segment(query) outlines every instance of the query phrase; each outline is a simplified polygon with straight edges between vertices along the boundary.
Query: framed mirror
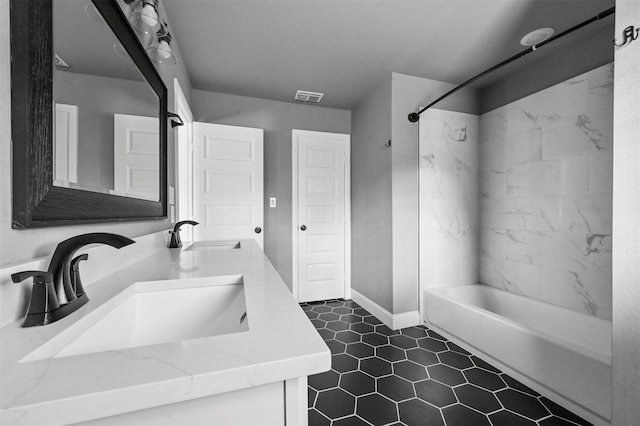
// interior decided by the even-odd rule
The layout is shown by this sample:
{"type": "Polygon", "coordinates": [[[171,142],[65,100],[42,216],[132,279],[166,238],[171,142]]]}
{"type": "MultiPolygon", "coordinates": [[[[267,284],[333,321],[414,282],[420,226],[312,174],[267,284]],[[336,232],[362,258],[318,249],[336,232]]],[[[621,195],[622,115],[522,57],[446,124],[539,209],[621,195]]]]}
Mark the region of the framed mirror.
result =
{"type": "Polygon", "coordinates": [[[167,91],[161,78],[115,0],[97,0],[82,2],[71,0],[59,0],[11,0],[13,209],[12,224],[13,229],[118,221],[167,218],[167,91]],[[75,20],[59,23],[56,30],[74,26],[66,35],[54,30],[54,21],[73,13],[53,8],[77,7],[75,20]],[[146,163],[137,169],[120,158],[136,150],[146,155],[146,163]],[[64,54],[71,65],[69,71],[53,64],[56,56],[64,62],[64,54]],[[133,137],[131,127],[139,126],[142,121],[146,123],[138,138],[133,137]],[[100,65],[96,55],[107,51],[111,56],[100,65]],[[75,150],[76,162],[60,162],[75,150]],[[143,189],[131,189],[130,183],[140,181],[143,189]],[[95,39],[98,46],[88,44],[88,39],[95,39]],[[75,136],[66,127],[78,129],[75,136]],[[82,42],[74,47],[73,38],[82,42]],[[60,155],[61,139],[65,148],[60,155]],[[64,52],[61,57],[56,51],[64,52]]]}

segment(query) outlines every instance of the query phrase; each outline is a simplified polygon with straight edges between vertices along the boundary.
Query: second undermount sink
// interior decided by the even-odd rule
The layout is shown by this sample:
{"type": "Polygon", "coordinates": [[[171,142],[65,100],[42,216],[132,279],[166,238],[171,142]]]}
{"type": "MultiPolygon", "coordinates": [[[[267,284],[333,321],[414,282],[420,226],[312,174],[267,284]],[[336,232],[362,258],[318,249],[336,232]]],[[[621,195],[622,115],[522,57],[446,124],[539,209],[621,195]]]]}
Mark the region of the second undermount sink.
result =
{"type": "Polygon", "coordinates": [[[246,312],[243,276],[235,275],[181,280],[136,283],[69,327],[45,344],[24,358],[22,362],[64,357],[194,339],[247,331],[249,327],[246,312]]]}
{"type": "Polygon", "coordinates": [[[193,243],[188,247],[185,250],[189,251],[192,250],[204,249],[209,250],[227,250],[240,249],[241,245],[240,241],[234,240],[226,240],[222,241],[197,241],[193,243]]]}

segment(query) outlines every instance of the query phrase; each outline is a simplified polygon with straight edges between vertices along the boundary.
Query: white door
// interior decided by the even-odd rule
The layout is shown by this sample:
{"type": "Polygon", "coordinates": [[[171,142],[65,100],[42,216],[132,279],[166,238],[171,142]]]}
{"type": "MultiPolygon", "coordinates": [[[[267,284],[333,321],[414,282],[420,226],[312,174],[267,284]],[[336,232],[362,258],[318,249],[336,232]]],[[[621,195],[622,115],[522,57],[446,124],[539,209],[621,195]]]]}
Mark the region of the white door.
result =
{"type": "Polygon", "coordinates": [[[263,129],[258,129],[196,122],[193,127],[194,137],[193,147],[194,191],[194,220],[200,223],[194,229],[194,240],[199,241],[239,239],[255,239],[262,249],[263,242],[263,129]]]}
{"type": "Polygon", "coordinates": [[[114,114],[114,193],[157,201],[159,200],[159,118],[119,114],[114,114]]]}
{"type": "Polygon", "coordinates": [[[297,253],[294,252],[294,276],[297,275],[297,285],[299,302],[331,299],[344,297],[347,277],[348,227],[348,159],[349,135],[293,130],[294,158],[294,208],[294,251],[297,243],[297,253]]]}
{"type": "Polygon", "coordinates": [[[78,183],[77,171],[78,155],[78,107],[74,105],[55,103],[55,128],[54,151],[55,162],[54,163],[54,180],[64,182],[78,183]]]}

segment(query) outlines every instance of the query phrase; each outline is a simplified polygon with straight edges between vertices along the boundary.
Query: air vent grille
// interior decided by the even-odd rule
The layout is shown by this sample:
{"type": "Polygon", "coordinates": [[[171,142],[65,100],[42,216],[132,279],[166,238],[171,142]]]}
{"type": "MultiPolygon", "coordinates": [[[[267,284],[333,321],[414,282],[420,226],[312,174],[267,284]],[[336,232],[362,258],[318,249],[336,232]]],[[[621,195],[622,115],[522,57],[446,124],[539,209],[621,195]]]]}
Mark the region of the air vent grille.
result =
{"type": "Polygon", "coordinates": [[[298,90],[295,95],[294,100],[303,102],[318,103],[323,99],[324,93],[313,92],[301,90],[298,90]]]}

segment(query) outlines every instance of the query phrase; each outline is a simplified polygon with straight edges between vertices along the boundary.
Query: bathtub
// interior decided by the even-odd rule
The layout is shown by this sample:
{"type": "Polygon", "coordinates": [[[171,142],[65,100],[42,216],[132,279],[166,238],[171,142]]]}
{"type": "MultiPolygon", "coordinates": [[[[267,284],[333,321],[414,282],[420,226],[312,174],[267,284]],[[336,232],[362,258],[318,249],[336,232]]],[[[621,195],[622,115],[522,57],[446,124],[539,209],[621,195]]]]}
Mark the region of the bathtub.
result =
{"type": "Polygon", "coordinates": [[[424,291],[425,324],[430,328],[482,357],[519,381],[591,422],[595,424],[611,424],[611,322],[564,308],[530,299],[485,285],[478,284],[428,289],[424,291]]]}

